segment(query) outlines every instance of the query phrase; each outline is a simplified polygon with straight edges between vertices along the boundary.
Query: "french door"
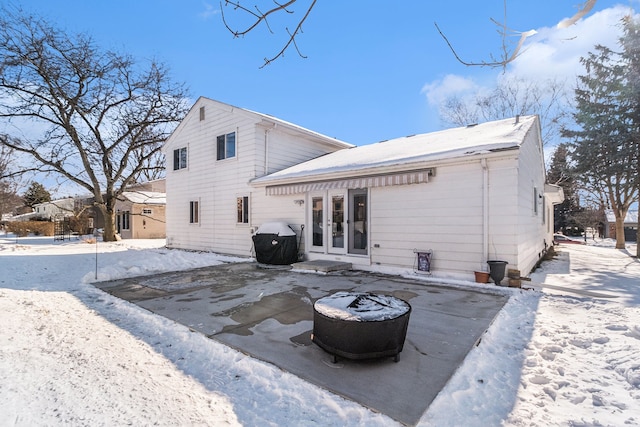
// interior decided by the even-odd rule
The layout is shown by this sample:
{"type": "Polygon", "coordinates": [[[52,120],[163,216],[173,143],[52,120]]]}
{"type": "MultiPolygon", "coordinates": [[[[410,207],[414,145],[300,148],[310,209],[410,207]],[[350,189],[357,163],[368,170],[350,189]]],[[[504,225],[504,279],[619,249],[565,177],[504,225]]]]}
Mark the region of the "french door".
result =
{"type": "Polygon", "coordinates": [[[311,210],[310,215],[312,225],[311,230],[311,251],[320,252],[332,254],[344,254],[349,253],[367,255],[368,213],[367,192],[365,188],[361,190],[330,190],[311,194],[310,199],[311,210]]]}

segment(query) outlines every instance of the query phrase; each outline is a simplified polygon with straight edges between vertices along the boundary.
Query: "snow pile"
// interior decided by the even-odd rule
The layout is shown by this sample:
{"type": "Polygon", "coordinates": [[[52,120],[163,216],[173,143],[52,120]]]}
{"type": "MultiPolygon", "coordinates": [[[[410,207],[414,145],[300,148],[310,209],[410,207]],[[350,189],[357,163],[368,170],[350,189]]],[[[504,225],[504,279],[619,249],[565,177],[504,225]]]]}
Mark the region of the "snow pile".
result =
{"type": "MultiPolygon", "coordinates": [[[[137,240],[92,244],[81,241],[53,243],[51,238],[19,238],[0,235],[0,420],[7,426],[62,425],[265,425],[380,426],[397,425],[393,420],[306,382],[293,375],[231,349],[189,329],[101,291],[88,283],[94,281],[97,258],[99,280],[199,267],[234,260],[220,255],[164,249],[164,240],[137,240]]],[[[611,241],[600,241],[596,245],[561,247],[559,256],[531,275],[534,291],[503,289],[513,294],[498,317],[418,423],[424,426],[559,426],[640,425],[640,373],[640,261],[629,256],[636,248],[630,245],[626,251],[613,249],[611,241]]]]}

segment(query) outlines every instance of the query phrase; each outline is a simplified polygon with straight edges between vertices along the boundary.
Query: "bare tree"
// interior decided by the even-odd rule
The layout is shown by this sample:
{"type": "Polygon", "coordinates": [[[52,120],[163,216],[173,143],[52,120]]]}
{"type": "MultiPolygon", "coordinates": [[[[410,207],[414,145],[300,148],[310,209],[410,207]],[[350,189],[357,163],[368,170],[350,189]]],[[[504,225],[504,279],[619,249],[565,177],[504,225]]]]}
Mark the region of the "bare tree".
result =
{"type": "Polygon", "coordinates": [[[152,165],[151,161],[158,158],[163,141],[187,112],[186,93],[182,84],[172,83],[166,66],[155,61],[139,65],[129,56],[99,49],[89,36],[66,34],[41,18],[12,9],[2,9],[0,13],[0,120],[12,123],[14,128],[45,129],[34,136],[25,130],[20,136],[8,136],[0,139],[0,144],[29,157],[39,172],[56,173],[93,194],[95,206],[105,218],[104,241],[115,240],[115,217],[114,208],[117,197],[146,170],[162,168],[162,164],[152,165]]]}
{"type": "Polygon", "coordinates": [[[440,118],[447,125],[463,126],[474,123],[503,119],[520,115],[536,114],[540,116],[543,134],[542,138],[544,144],[557,139],[562,128],[570,117],[565,106],[569,103],[564,83],[556,80],[548,80],[544,82],[540,82],[514,77],[502,79],[493,90],[487,93],[479,91],[466,98],[455,96],[448,98],[439,109],[440,118]]]}

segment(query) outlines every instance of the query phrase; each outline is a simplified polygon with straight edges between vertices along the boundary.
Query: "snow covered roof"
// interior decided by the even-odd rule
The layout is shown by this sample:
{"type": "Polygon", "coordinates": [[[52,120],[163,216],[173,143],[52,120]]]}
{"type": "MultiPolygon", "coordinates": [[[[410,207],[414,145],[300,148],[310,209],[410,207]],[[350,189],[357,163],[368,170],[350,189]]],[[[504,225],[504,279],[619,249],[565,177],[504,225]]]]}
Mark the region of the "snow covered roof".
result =
{"type": "MultiPolygon", "coordinates": [[[[624,223],[628,223],[637,224],[638,220],[638,211],[636,210],[629,210],[625,218],[624,223]]],[[[609,210],[605,210],[605,213],[607,222],[611,223],[615,223],[616,219],[613,210],[607,209],[609,210]]]]}
{"type": "Polygon", "coordinates": [[[240,109],[256,115],[262,117],[265,121],[276,123],[295,130],[299,132],[314,136],[321,139],[331,142],[336,145],[341,146],[347,148],[354,147],[354,145],[323,134],[317,132],[292,123],[267,114],[263,113],[256,112],[248,109],[238,108],[240,109]]]}
{"type": "Polygon", "coordinates": [[[155,192],[145,191],[131,191],[127,192],[122,192],[123,197],[133,203],[142,204],[166,204],[166,193],[155,192]]]}
{"type": "MultiPolygon", "coordinates": [[[[340,148],[347,148],[354,147],[354,145],[335,138],[320,133],[270,115],[250,110],[245,108],[239,107],[216,100],[202,96],[201,95],[191,108],[190,114],[200,102],[200,100],[205,100],[210,103],[214,103],[223,108],[231,112],[234,111],[238,111],[258,117],[268,125],[276,125],[293,130],[298,133],[305,134],[316,139],[321,140],[325,143],[340,148]]],[[[185,121],[183,120],[165,142],[165,148],[167,144],[180,129],[185,121]]]]}
{"type": "Polygon", "coordinates": [[[404,137],[381,142],[337,151],[254,180],[253,183],[264,183],[309,178],[338,173],[355,173],[371,168],[399,166],[408,168],[412,164],[474,155],[519,148],[531,128],[537,121],[537,116],[522,116],[517,119],[513,118],[435,132],[404,137]]]}

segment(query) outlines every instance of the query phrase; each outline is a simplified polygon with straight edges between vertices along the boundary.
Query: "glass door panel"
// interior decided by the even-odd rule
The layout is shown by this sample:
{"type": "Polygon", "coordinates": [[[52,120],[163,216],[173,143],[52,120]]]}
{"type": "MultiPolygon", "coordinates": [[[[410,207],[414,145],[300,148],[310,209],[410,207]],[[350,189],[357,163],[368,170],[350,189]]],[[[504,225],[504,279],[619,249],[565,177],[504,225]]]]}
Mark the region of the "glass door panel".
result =
{"type": "Polygon", "coordinates": [[[345,248],[345,199],[344,194],[331,195],[331,248],[340,250],[345,248]]]}
{"type": "Polygon", "coordinates": [[[312,246],[315,247],[320,248],[324,246],[324,198],[320,196],[312,197],[312,246]]]}
{"type": "Polygon", "coordinates": [[[349,222],[349,253],[360,254],[366,255],[368,248],[368,221],[367,190],[349,190],[350,209],[349,222]]]}

